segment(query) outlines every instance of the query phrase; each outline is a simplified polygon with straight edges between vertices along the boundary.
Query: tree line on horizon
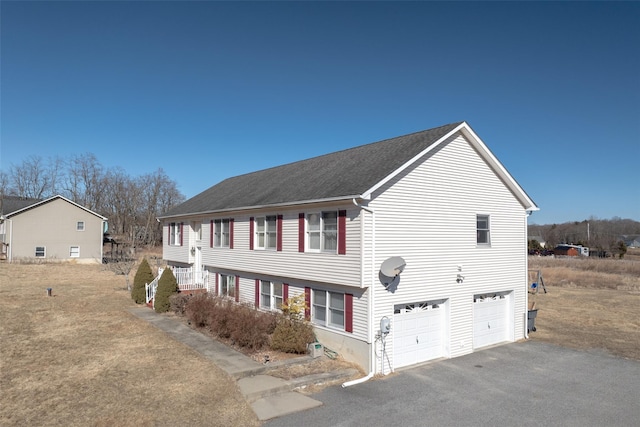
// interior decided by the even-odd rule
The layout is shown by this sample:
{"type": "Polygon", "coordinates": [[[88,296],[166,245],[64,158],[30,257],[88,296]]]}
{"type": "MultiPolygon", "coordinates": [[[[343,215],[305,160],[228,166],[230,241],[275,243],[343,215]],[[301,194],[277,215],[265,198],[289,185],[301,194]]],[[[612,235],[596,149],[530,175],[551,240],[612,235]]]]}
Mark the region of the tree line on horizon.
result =
{"type": "Polygon", "coordinates": [[[538,238],[545,243],[545,248],[552,249],[561,244],[572,244],[585,246],[593,250],[616,254],[627,249],[624,245],[623,236],[640,235],[640,222],[635,220],[616,217],[609,219],[599,219],[593,217],[582,221],[565,222],[560,224],[528,225],[529,249],[537,249],[532,241],[538,238]]]}
{"type": "Polygon", "coordinates": [[[28,199],[42,200],[56,195],[60,195],[90,210],[108,218],[109,234],[116,239],[133,246],[156,246],[162,242],[162,225],[155,221],[157,217],[185,200],[185,196],[178,190],[177,183],[168,177],[161,167],[154,172],[135,177],[127,174],[122,167],[105,168],[98,160],[94,154],[86,153],[76,155],[64,160],[58,157],[45,160],[39,156],[31,156],[18,165],[12,164],[7,171],[0,171],[0,197],[10,196],[28,199]]]}

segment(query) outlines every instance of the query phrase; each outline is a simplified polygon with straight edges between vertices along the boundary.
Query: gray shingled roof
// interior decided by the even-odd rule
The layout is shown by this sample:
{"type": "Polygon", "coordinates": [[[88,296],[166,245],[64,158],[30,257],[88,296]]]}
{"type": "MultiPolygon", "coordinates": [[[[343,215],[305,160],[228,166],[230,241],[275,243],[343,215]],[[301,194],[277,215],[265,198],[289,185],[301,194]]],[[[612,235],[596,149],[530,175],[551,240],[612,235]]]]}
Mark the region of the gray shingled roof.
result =
{"type": "Polygon", "coordinates": [[[19,197],[13,196],[6,196],[1,200],[0,209],[0,213],[4,215],[8,215],[12,213],[27,207],[35,204],[41,201],[40,199],[27,199],[19,197]]]}
{"type": "Polygon", "coordinates": [[[163,214],[161,218],[181,215],[293,203],[299,203],[307,201],[331,199],[361,195],[385,178],[408,161],[462,123],[458,122],[427,130],[316,157],[226,179],[163,214]]]}

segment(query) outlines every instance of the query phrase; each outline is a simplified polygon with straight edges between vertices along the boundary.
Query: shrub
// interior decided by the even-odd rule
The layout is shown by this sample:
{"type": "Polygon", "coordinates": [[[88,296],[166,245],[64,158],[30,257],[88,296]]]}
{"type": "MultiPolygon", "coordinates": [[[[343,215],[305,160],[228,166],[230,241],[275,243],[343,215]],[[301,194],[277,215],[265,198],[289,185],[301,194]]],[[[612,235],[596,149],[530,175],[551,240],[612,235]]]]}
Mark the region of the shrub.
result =
{"type": "Polygon", "coordinates": [[[244,305],[235,307],[233,319],[230,323],[230,337],[235,344],[248,349],[259,350],[268,344],[270,334],[272,334],[276,326],[276,314],[269,312],[263,312],[256,310],[252,307],[244,305]]]}
{"type": "Polygon", "coordinates": [[[176,278],[170,268],[166,268],[163,272],[158,282],[158,286],[156,291],[154,307],[156,312],[160,313],[168,311],[170,307],[169,302],[170,296],[178,292],[178,286],[176,278]]]}
{"type": "Polygon", "coordinates": [[[306,353],[308,344],[315,341],[312,325],[305,321],[298,320],[288,317],[283,316],[278,319],[275,329],[271,338],[271,349],[281,351],[288,353],[294,353],[301,354],[306,353]]]}
{"type": "Polygon", "coordinates": [[[176,314],[176,315],[183,316],[185,315],[186,309],[187,304],[191,297],[191,295],[187,294],[178,293],[170,296],[169,301],[170,306],[170,310],[176,314]]]}
{"type": "Polygon", "coordinates": [[[190,323],[196,327],[209,327],[209,315],[212,310],[215,310],[218,300],[217,298],[213,297],[209,294],[196,294],[187,301],[185,308],[185,314],[190,323]]]}
{"type": "Polygon", "coordinates": [[[132,299],[138,304],[142,304],[146,302],[146,297],[145,284],[151,283],[154,279],[154,276],[148,263],[144,257],[136,272],[134,279],[133,288],[131,292],[132,299]]]}

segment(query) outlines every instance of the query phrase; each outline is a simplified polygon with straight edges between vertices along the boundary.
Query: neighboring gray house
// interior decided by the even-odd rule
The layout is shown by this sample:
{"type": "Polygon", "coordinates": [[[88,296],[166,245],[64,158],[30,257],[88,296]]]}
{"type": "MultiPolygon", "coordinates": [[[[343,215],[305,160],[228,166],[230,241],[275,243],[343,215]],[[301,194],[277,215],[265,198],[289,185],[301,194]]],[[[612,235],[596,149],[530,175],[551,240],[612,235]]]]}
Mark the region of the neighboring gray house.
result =
{"type": "Polygon", "coordinates": [[[625,245],[629,248],[640,248],[640,235],[624,235],[619,238],[625,243],[625,245]]]}
{"type": "Polygon", "coordinates": [[[44,200],[24,199],[5,196],[2,200],[0,223],[0,240],[2,242],[1,257],[10,261],[24,259],[65,260],[75,260],[81,262],[102,262],[103,234],[108,219],[59,195],[44,200]]]}
{"type": "Polygon", "coordinates": [[[303,293],[308,306],[307,317],[313,324],[319,341],[348,360],[357,362],[373,375],[433,359],[457,357],[494,344],[522,339],[527,334],[527,216],[539,209],[466,122],[460,122],[223,180],[159,217],[163,225],[163,257],[176,272],[190,271],[189,279],[216,294],[224,295],[262,310],[277,310],[281,302],[303,293]]]}

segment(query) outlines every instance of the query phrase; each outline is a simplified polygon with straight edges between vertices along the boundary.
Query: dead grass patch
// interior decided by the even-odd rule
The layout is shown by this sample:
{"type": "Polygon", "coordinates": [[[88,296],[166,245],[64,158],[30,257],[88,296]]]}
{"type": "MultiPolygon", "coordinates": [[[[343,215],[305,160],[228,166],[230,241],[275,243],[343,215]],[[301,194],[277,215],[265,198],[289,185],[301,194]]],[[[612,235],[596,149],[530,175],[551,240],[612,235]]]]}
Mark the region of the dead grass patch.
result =
{"type": "Polygon", "coordinates": [[[253,412],[240,394],[234,381],[212,363],[155,328],[129,314],[127,309],[135,305],[124,287],[124,278],[104,270],[100,265],[50,264],[0,264],[0,384],[3,400],[0,410],[0,425],[95,425],[99,426],[116,425],[150,426],[171,425],[260,425],[253,412]],[[46,287],[53,288],[53,297],[46,297],[46,287]]]}
{"type": "Polygon", "coordinates": [[[537,331],[530,334],[531,339],[543,341],[578,349],[601,349],[622,357],[640,360],[640,318],[637,311],[640,306],[640,262],[633,260],[605,259],[593,259],[585,260],[530,257],[530,268],[542,270],[545,286],[549,292],[530,296],[539,311],[536,320],[537,331]]]}

